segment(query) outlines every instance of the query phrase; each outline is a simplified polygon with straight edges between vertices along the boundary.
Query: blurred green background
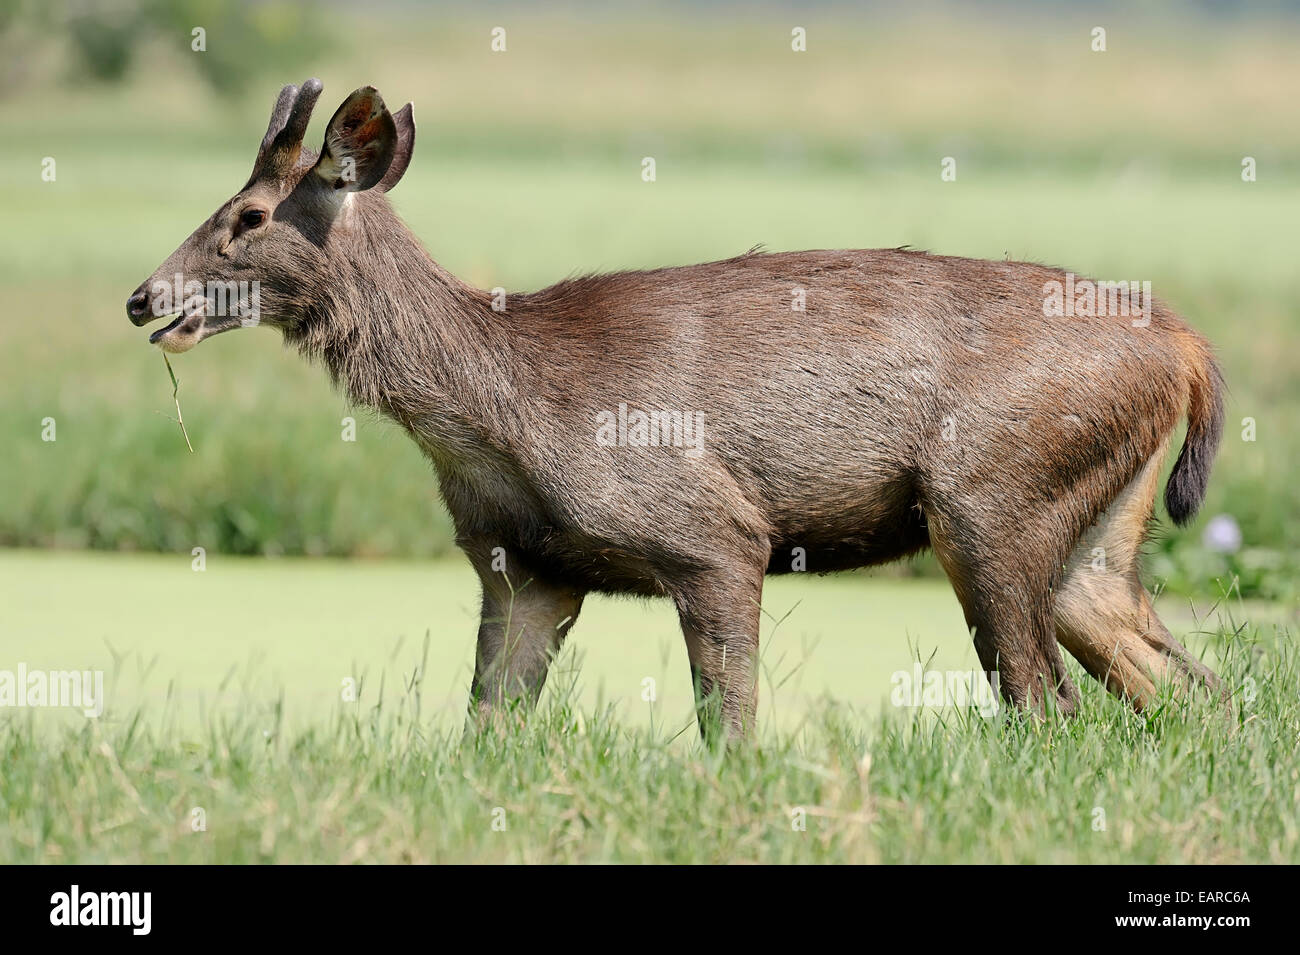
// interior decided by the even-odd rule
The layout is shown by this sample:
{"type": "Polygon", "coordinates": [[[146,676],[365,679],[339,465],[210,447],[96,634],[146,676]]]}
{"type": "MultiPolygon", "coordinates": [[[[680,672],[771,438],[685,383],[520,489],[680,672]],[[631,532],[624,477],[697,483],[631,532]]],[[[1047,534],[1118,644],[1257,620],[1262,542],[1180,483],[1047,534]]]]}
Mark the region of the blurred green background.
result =
{"type": "MultiPolygon", "coordinates": [[[[1117,6],[1073,3],[928,6],[818,4],[783,6],[575,4],[538,11],[527,5],[283,4],[204,0],[43,4],[0,1],[0,442],[0,546],[245,554],[428,557],[452,551],[451,532],[428,465],[401,432],[347,401],[264,329],[224,336],[174,361],[194,454],[179,435],[163,360],[124,316],[125,296],[246,178],[279,85],[320,75],[326,90],[308,138],[315,142],[334,105],[358,85],[375,84],[393,108],[413,99],[419,131],[413,164],[391,200],[440,263],[479,286],[534,289],[576,272],[682,264],[730,256],[761,243],[770,249],[912,245],[941,253],[1044,261],[1103,278],[1145,280],[1217,345],[1230,389],[1226,435],[1200,521],[1190,532],[1158,532],[1148,579],[1179,592],[1216,595],[1236,577],[1244,595],[1295,603],[1300,491],[1296,484],[1300,283],[1294,261],[1300,196],[1300,125],[1295,122],[1300,26],[1293,4],[1117,6]],[[1232,554],[1207,550],[1200,530],[1220,513],[1239,522],[1243,546],[1232,554]],[[641,157],[656,157],[657,182],[641,181],[641,157]],[[343,417],[357,417],[357,441],[341,440],[343,417]],[[956,158],[957,181],[940,180],[942,158],[956,158]],[[793,27],[807,30],[807,52],[791,51],[793,27]],[[506,28],[506,52],[491,51],[491,29],[506,28]],[[1242,181],[1243,157],[1257,161],[1257,182],[1242,181]],[[1092,51],[1093,27],[1106,28],[1106,52],[1092,51]],[[44,418],[55,419],[57,441],[42,441],[44,418]],[[206,50],[192,50],[194,27],[203,27],[206,50]],[[56,162],[54,182],[41,177],[47,156],[56,162]],[[1244,418],[1253,419],[1255,441],[1242,440],[1244,418]]],[[[929,559],[888,573],[934,574],[929,559]]]]}

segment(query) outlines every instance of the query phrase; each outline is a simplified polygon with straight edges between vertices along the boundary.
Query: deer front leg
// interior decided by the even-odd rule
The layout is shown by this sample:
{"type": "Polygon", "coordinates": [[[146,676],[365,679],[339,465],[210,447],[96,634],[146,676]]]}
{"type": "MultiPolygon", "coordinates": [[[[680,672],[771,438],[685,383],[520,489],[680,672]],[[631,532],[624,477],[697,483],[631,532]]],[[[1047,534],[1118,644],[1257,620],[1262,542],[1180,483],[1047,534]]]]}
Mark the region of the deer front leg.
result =
{"type": "Polygon", "coordinates": [[[702,576],[677,594],[676,600],[691,667],[700,732],[706,744],[713,744],[721,734],[733,742],[754,731],[758,699],[760,606],[764,568],[739,565],[702,576]]]}
{"type": "Polygon", "coordinates": [[[475,561],[483,587],[482,615],[478,633],[475,672],[471,688],[470,715],[475,725],[480,728],[514,704],[530,707],[536,702],[545,681],[550,664],[579,613],[584,595],[571,589],[553,586],[535,578],[515,579],[503,572],[480,566],[475,561]]]}

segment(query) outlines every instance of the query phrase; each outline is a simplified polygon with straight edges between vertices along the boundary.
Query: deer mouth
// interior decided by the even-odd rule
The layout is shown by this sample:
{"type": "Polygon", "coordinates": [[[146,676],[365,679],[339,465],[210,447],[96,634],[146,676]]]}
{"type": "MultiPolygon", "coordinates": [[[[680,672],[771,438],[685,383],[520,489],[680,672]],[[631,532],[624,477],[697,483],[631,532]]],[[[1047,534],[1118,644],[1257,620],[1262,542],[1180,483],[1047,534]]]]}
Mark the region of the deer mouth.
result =
{"type": "Polygon", "coordinates": [[[208,317],[201,308],[200,310],[180,314],[166,326],[155,331],[149,337],[149,342],[158,346],[163,350],[174,354],[188,351],[204,339],[239,326],[243,323],[239,317],[208,317]]]}
{"type": "Polygon", "coordinates": [[[187,313],[182,313],[166,326],[153,332],[149,338],[149,343],[157,345],[165,351],[175,353],[183,352],[197,344],[205,322],[202,311],[187,313]]]}

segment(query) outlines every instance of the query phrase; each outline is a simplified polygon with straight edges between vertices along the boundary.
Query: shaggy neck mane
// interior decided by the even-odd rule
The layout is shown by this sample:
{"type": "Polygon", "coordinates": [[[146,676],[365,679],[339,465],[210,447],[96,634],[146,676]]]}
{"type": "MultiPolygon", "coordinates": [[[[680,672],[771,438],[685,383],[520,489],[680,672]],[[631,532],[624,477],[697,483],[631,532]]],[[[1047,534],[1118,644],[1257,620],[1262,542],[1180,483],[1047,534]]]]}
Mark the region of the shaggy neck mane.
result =
{"type": "Polygon", "coordinates": [[[511,443],[511,407],[518,377],[508,340],[511,336],[509,326],[492,308],[489,294],[466,284],[435,263],[383,199],[355,203],[347,215],[347,227],[331,234],[327,252],[338,271],[335,279],[316,289],[304,304],[304,320],[286,335],[307,357],[320,360],[353,401],[376,408],[402,424],[440,462],[452,463],[459,448],[502,447],[511,443]]]}

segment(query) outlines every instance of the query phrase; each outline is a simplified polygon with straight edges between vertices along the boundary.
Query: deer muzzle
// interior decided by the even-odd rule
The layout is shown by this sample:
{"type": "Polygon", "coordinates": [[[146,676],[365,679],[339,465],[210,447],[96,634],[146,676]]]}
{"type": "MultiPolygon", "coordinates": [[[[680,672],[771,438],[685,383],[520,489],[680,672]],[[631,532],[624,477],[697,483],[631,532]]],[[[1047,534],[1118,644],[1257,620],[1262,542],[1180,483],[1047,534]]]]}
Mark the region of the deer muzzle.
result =
{"type": "Polygon", "coordinates": [[[128,298],[126,306],[128,317],[137,327],[168,316],[171,320],[166,326],[156,330],[149,336],[149,342],[173,354],[187,351],[206,338],[244,324],[256,324],[256,319],[243,318],[239,315],[215,314],[204,296],[195,296],[182,302],[178,309],[171,304],[173,300],[156,298],[151,283],[146,282],[128,298]]]}

